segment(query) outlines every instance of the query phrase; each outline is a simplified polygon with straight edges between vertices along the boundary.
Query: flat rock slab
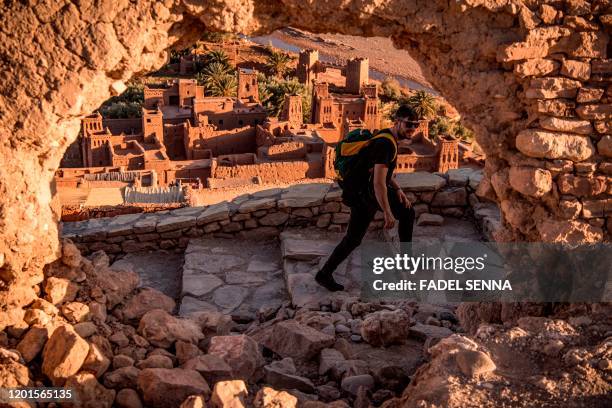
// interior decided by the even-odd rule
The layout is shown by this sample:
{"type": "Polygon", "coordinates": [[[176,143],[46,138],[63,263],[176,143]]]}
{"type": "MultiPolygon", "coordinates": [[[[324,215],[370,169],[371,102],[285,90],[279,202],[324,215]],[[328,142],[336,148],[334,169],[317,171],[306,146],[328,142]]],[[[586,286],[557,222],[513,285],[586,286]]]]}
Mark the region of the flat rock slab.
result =
{"type": "Polygon", "coordinates": [[[309,305],[317,305],[321,302],[329,298],[330,292],[315,282],[313,274],[301,273],[288,275],[286,279],[287,287],[292,303],[295,307],[303,307],[309,305]]]}
{"type": "Polygon", "coordinates": [[[225,281],[229,284],[260,284],[265,283],[266,279],[265,275],[260,274],[246,271],[237,271],[234,270],[226,272],[225,277],[225,281]]]}
{"type": "MultiPolygon", "coordinates": [[[[243,265],[247,262],[242,258],[238,256],[226,254],[216,254],[212,253],[208,254],[199,252],[192,252],[185,255],[185,262],[184,269],[189,270],[198,271],[202,273],[211,273],[216,274],[230,270],[234,270],[238,267],[243,265]]],[[[189,272],[193,274],[197,272],[189,272]]]]}
{"type": "Polygon", "coordinates": [[[197,207],[185,207],[169,211],[171,212],[169,213],[175,216],[197,216],[201,214],[206,208],[207,207],[199,206],[197,207]]]}
{"type": "Polygon", "coordinates": [[[428,172],[415,172],[413,173],[401,173],[396,175],[396,180],[401,188],[408,191],[431,191],[438,190],[447,184],[444,178],[428,172]]]}
{"type": "Polygon", "coordinates": [[[186,270],[183,275],[182,286],[182,295],[189,295],[199,297],[211,292],[218,287],[224,284],[223,280],[212,274],[195,274],[187,273],[193,270],[186,270]]]}
{"type": "Polygon", "coordinates": [[[292,186],[282,192],[281,197],[278,203],[279,208],[294,207],[307,207],[321,204],[324,200],[325,196],[331,187],[331,183],[311,183],[307,184],[300,184],[292,186]]]}
{"type": "Polygon", "coordinates": [[[136,252],[128,254],[113,263],[112,268],[132,270],[138,274],[140,278],[140,286],[145,287],[150,287],[158,290],[175,300],[179,298],[180,294],[180,282],[181,266],[183,262],[183,255],[161,250],[150,252],[136,252]]]}
{"type": "Polygon", "coordinates": [[[445,327],[442,327],[417,323],[409,328],[409,335],[422,341],[426,341],[428,338],[441,339],[449,336],[453,334],[453,331],[445,327]]]}
{"type": "Polygon", "coordinates": [[[205,301],[199,300],[193,297],[189,296],[184,296],[181,301],[181,303],[179,311],[179,315],[183,317],[188,316],[193,313],[197,312],[208,311],[212,311],[217,312],[217,307],[205,301]]]}
{"type": "Polygon", "coordinates": [[[213,295],[213,300],[215,304],[221,308],[224,312],[230,312],[237,308],[243,301],[249,293],[248,289],[241,286],[233,285],[227,285],[216,289],[213,295]]]}
{"type": "Polygon", "coordinates": [[[249,302],[250,307],[254,310],[258,310],[261,308],[275,308],[279,307],[285,299],[284,295],[286,291],[284,282],[281,277],[277,279],[269,282],[255,289],[249,302]]]}
{"type": "Polygon", "coordinates": [[[287,293],[280,264],[281,256],[278,242],[239,240],[211,238],[191,239],[185,253],[185,261],[183,269],[183,293],[187,302],[185,308],[191,312],[201,306],[202,310],[214,310],[242,320],[255,319],[258,313],[274,313],[287,298],[287,293]]]}
{"type": "Polygon", "coordinates": [[[229,218],[229,205],[227,201],[225,201],[220,203],[212,205],[206,208],[197,218],[197,224],[202,225],[211,222],[224,220],[229,218]]]}
{"type": "Polygon", "coordinates": [[[283,190],[284,189],[278,188],[269,188],[271,189],[261,190],[253,193],[250,195],[254,198],[261,198],[274,197],[280,195],[283,190]]]}
{"type": "Polygon", "coordinates": [[[294,238],[287,238],[281,237],[281,247],[283,258],[307,261],[316,259],[324,256],[328,256],[333,250],[338,242],[309,240],[294,238]]]}
{"type": "Polygon", "coordinates": [[[426,213],[424,213],[419,216],[417,223],[417,225],[422,226],[427,225],[440,226],[444,223],[444,219],[441,215],[426,213]]]}
{"type": "Polygon", "coordinates": [[[280,265],[278,261],[266,261],[265,259],[261,259],[256,256],[251,258],[247,267],[247,272],[251,273],[266,272],[272,272],[280,269],[280,265]]]}
{"type": "Polygon", "coordinates": [[[276,199],[272,198],[262,198],[258,199],[253,199],[246,201],[239,206],[238,212],[243,213],[249,213],[254,212],[260,210],[265,210],[270,209],[276,207],[276,199]]]}

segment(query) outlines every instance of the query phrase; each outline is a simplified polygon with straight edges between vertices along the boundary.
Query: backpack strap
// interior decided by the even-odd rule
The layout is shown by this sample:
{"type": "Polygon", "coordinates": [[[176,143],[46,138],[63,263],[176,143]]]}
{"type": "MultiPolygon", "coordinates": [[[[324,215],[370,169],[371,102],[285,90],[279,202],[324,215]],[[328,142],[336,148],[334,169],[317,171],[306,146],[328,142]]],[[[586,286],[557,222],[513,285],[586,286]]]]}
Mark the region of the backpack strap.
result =
{"type": "MultiPolygon", "coordinates": [[[[349,156],[353,156],[359,153],[359,152],[371,139],[355,141],[352,142],[344,141],[341,142],[340,151],[341,156],[345,157],[349,156]]],[[[363,133],[363,129],[360,129],[360,137],[363,133]]]]}
{"type": "Polygon", "coordinates": [[[393,135],[391,133],[387,132],[380,132],[375,135],[375,136],[368,140],[368,142],[372,141],[376,139],[380,139],[383,138],[389,140],[392,144],[394,148],[394,152],[393,159],[391,160],[395,160],[397,157],[398,147],[397,142],[393,135]]]}

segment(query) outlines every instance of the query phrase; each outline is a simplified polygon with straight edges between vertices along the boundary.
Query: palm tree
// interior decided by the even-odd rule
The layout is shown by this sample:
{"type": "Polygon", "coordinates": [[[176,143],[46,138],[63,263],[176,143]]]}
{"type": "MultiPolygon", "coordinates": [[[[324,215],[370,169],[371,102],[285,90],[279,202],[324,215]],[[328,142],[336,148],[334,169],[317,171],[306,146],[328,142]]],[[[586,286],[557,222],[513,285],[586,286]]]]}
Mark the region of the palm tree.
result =
{"type": "Polygon", "coordinates": [[[228,67],[230,67],[230,61],[228,56],[224,50],[213,50],[205,54],[205,60],[206,60],[208,64],[215,63],[220,63],[228,67]]]}
{"type": "Polygon", "coordinates": [[[429,93],[423,90],[419,90],[404,100],[402,102],[407,104],[413,108],[420,120],[421,119],[429,119],[433,118],[436,114],[437,110],[437,103],[434,97],[429,93]]]}
{"type": "Polygon", "coordinates": [[[210,84],[207,89],[212,96],[219,96],[232,97],[236,96],[237,82],[235,76],[228,74],[219,78],[210,84]]]}
{"type": "Polygon", "coordinates": [[[218,62],[208,64],[200,73],[196,74],[196,79],[200,85],[204,85],[207,91],[212,92],[212,88],[216,86],[221,79],[228,76],[233,77],[233,73],[228,67],[223,64],[218,62]]]}
{"type": "Polygon", "coordinates": [[[272,50],[270,54],[267,58],[267,62],[266,65],[271,74],[272,74],[281,79],[289,69],[289,63],[294,60],[294,57],[282,52],[272,50]]]}
{"type": "Polygon", "coordinates": [[[271,95],[269,91],[269,85],[270,79],[262,72],[258,72],[257,79],[258,91],[259,99],[265,106],[265,101],[267,101],[271,95]]]}
{"type": "Polygon", "coordinates": [[[302,95],[303,112],[305,112],[305,117],[308,116],[309,109],[310,109],[308,88],[294,79],[290,80],[280,80],[273,79],[266,83],[266,90],[265,92],[266,98],[260,98],[268,111],[269,115],[276,117],[281,113],[284,103],[286,95],[302,95]]]}

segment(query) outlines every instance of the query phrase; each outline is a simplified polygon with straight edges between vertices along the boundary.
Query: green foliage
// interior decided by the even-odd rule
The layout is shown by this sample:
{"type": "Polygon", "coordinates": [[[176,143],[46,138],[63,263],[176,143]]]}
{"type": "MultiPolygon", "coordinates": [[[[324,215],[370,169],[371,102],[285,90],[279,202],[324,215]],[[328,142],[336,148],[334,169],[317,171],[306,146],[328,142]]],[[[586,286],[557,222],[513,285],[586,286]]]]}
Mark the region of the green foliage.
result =
{"type": "Polygon", "coordinates": [[[114,119],[123,118],[136,118],[141,117],[142,113],[142,106],[140,103],[132,102],[117,102],[107,105],[103,105],[99,110],[103,117],[108,118],[114,119]]]}
{"type": "Polygon", "coordinates": [[[296,58],[285,53],[280,51],[270,50],[270,53],[267,57],[266,67],[271,74],[277,76],[275,77],[282,78],[289,70],[289,64],[296,58]]]}
{"type": "MultiPolygon", "coordinates": [[[[208,96],[236,96],[237,82],[234,69],[228,63],[224,63],[222,57],[221,60],[214,60],[206,65],[204,67],[195,77],[199,85],[203,85],[208,96]]],[[[212,57],[218,58],[220,54],[216,54],[212,57]]]]}
{"type": "Polygon", "coordinates": [[[287,80],[280,79],[273,77],[266,77],[262,75],[258,77],[259,83],[259,94],[261,103],[267,109],[269,116],[278,117],[282,111],[286,95],[298,94],[302,96],[302,110],[305,123],[310,117],[311,102],[310,93],[310,89],[294,78],[287,80]]]}
{"type": "Polygon", "coordinates": [[[144,100],[144,85],[139,83],[135,83],[128,85],[127,89],[120,95],[112,97],[103,103],[99,111],[104,117],[111,118],[130,118],[141,117],[142,112],[141,111],[144,100]]]}
{"type": "Polygon", "coordinates": [[[179,63],[180,61],[181,56],[184,56],[189,54],[194,47],[192,46],[181,50],[171,50],[170,53],[170,59],[169,63],[172,64],[179,63]]]}
{"type": "Polygon", "coordinates": [[[227,75],[220,78],[211,85],[207,87],[207,89],[211,96],[216,96],[235,97],[237,93],[237,81],[235,76],[231,75],[227,75]]]}
{"type": "Polygon", "coordinates": [[[453,136],[466,142],[472,142],[474,139],[474,133],[460,122],[453,122],[445,117],[437,117],[429,123],[429,133],[431,137],[439,137],[445,135],[453,136]]]}
{"type": "Polygon", "coordinates": [[[196,61],[195,72],[199,73],[203,71],[212,64],[220,64],[224,66],[227,71],[234,70],[231,64],[228,56],[225,51],[221,50],[212,50],[207,53],[196,61]]]}
{"type": "Polygon", "coordinates": [[[260,72],[259,71],[257,75],[258,85],[258,92],[260,101],[265,101],[269,99],[271,95],[271,94],[268,89],[268,83],[269,81],[267,77],[264,73],[260,72]]]}
{"type": "Polygon", "coordinates": [[[382,82],[381,85],[381,96],[389,100],[393,101],[397,101],[401,96],[401,87],[398,81],[395,78],[387,76],[382,82]]]}
{"type": "Polygon", "coordinates": [[[413,108],[420,119],[431,119],[436,115],[438,107],[435,99],[432,94],[422,90],[419,90],[414,93],[406,98],[401,98],[400,103],[409,105],[413,108]]]}
{"type": "Polygon", "coordinates": [[[439,137],[443,135],[448,135],[450,131],[453,126],[451,122],[445,117],[437,117],[429,122],[429,133],[430,137],[434,138],[439,137]]]}
{"type": "Polygon", "coordinates": [[[473,141],[474,139],[474,135],[473,131],[464,126],[462,123],[457,123],[454,128],[454,135],[458,138],[464,141],[469,142],[473,141]]]}

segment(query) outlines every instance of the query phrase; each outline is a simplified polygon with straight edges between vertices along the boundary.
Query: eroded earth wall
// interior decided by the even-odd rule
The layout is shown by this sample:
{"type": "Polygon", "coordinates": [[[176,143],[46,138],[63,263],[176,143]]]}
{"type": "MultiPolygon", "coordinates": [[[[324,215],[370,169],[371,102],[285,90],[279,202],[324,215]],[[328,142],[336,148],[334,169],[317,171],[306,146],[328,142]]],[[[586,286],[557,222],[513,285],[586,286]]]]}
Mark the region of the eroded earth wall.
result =
{"type": "Polygon", "coordinates": [[[0,305],[9,311],[1,314],[0,328],[20,319],[21,307],[33,300],[36,285],[42,278],[42,266],[57,256],[57,214],[53,213],[51,179],[65,149],[77,136],[80,118],[93,110],[109,97],[122,91],[128,78],[157,69],[165,63],[168,49],[192,43],[204,29],[260,34],[289,25],[315,32],[336,32],[355,35],[392,37],[398,47],[407,48],[422,65],[427,79],[455,106],[475,133],[488,157],[482,193],[500,202],[509,239],[592,241],[609,239],[612,139],[611,69],[609,37],[612,24],[612,12],[609,0],[560,0],[556,1],[514,0],[331,0],[326,2],[302,0],[263,1],[239,0],[91,1],[8,1],[0,6],[0,209],[0,305]]]}

